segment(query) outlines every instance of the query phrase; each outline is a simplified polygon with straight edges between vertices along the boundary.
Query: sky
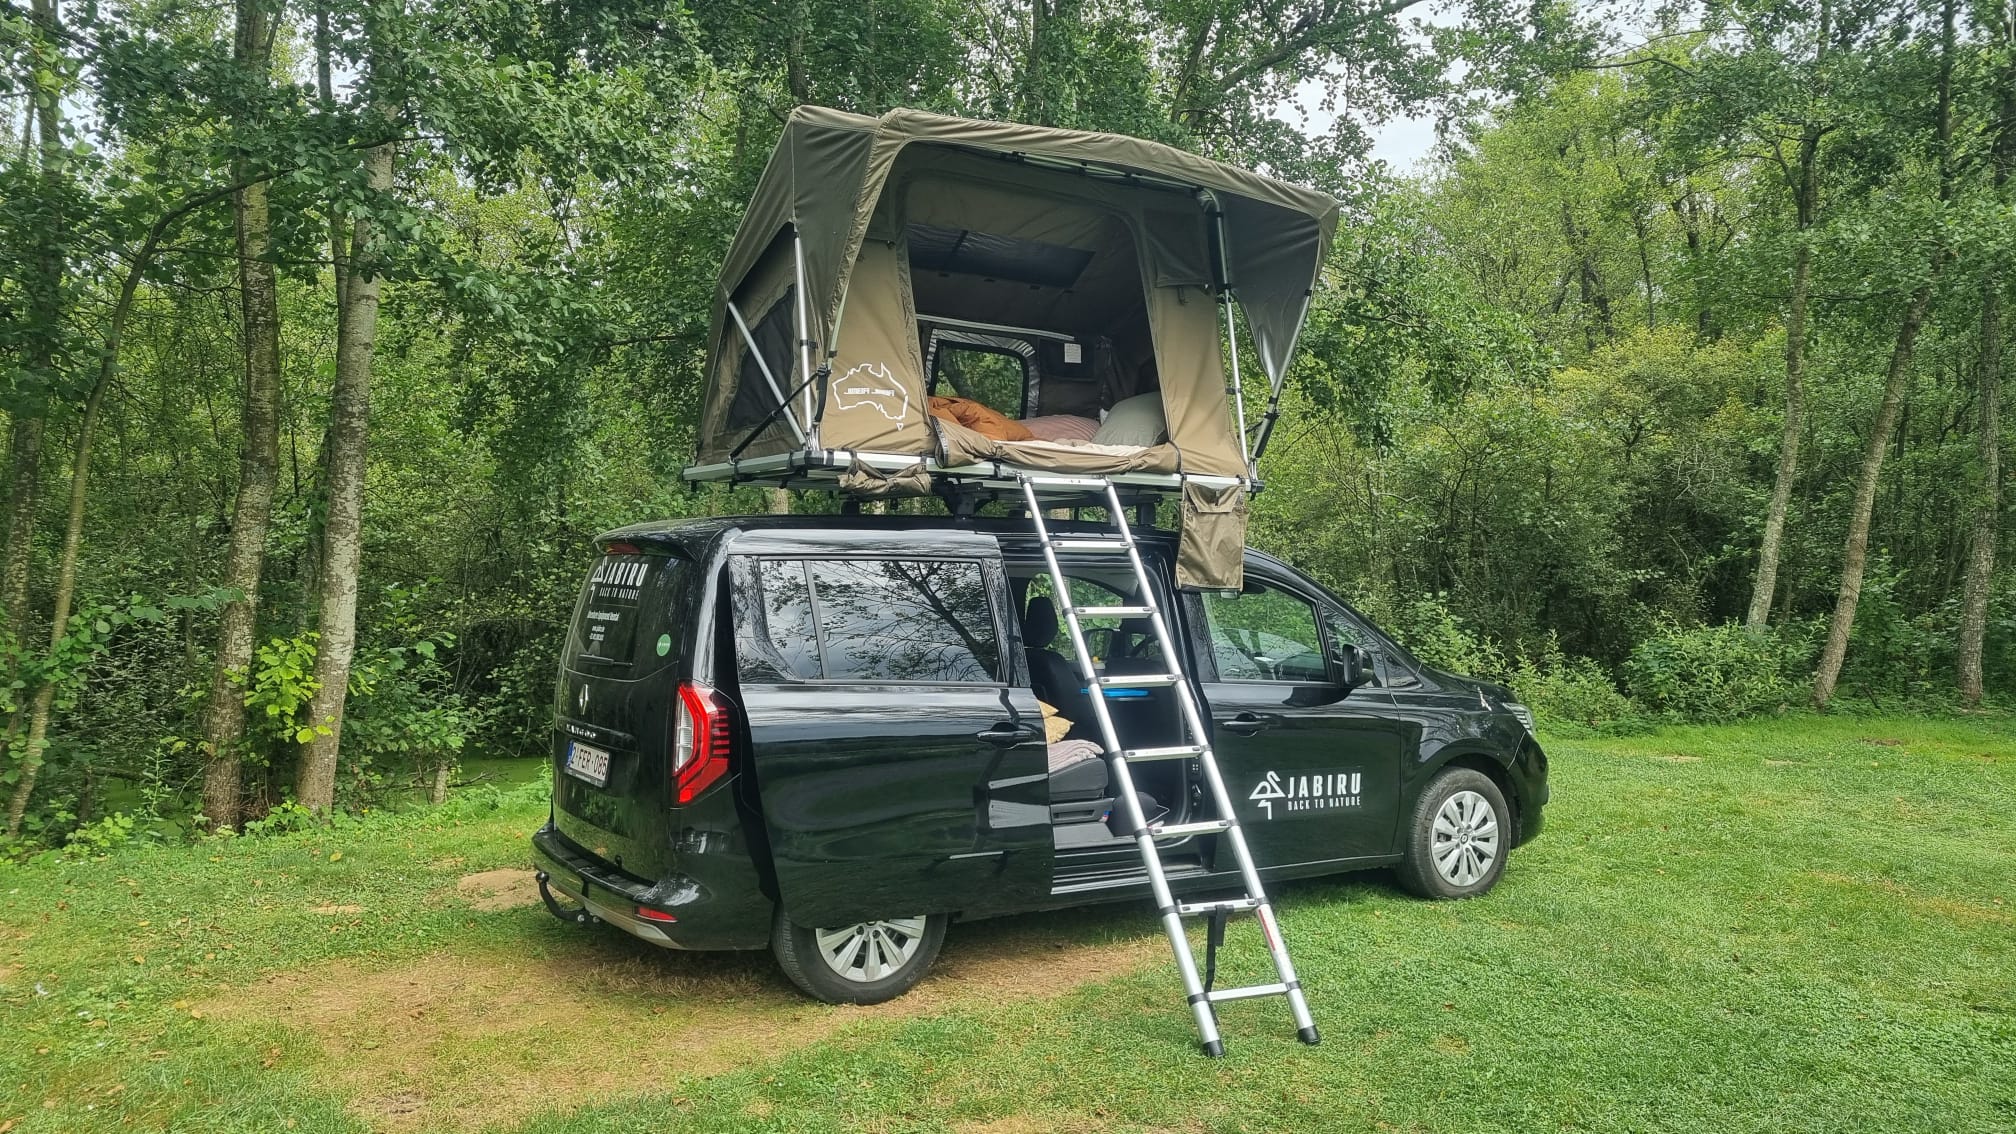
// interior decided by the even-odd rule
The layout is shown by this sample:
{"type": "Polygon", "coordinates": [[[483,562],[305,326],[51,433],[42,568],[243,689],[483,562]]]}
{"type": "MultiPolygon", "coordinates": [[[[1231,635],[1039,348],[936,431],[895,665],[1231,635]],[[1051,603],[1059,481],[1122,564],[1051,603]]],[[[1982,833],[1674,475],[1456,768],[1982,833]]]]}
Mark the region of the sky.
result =
{"type": "Polygon", "coordinates": [[[1432,117],[1394,119],[1370,130],[1374,140],[1371,155],[1375,160],[1384,159],[1395,173],[1403,176],[1419,172],[1416,166],[1429,152],[1436,141],[1435,123],[1432,117]]]}

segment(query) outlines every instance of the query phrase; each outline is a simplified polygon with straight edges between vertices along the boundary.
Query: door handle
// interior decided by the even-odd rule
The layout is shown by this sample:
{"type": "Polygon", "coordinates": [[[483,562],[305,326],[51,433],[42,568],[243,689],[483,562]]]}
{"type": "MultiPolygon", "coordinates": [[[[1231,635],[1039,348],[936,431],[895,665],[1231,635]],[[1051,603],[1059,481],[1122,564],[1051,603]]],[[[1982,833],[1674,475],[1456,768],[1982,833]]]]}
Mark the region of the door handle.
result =
{"type": "Polygon", "coordinates": [[[1017,724],[1001,723],[975,734],[977,740],[1002,748],[1011,747],[1025,742],[1037,734],[1031,726],[1017,724]]]}
{"type": "Polygon", "coordinates": [[[1235,717],[1217,722],[1220,727],[1238,735],[1251,736],[1261,733],[1272,727],[1275,722],[1270,719],[1260,717],[1250,713],[1242,713],[1235,717]]]}

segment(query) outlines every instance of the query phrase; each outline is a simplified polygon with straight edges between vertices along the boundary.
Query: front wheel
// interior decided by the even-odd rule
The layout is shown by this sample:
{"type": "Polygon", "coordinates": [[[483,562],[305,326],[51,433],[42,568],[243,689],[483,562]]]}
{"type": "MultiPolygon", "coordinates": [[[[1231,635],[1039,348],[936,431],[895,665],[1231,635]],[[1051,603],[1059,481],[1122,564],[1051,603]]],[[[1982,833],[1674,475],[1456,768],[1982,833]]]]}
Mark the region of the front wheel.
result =
{"type": "Polygon", "coordinates": [[[810,996],[829,1003],[875,1004],[897,997],[915,985],[934,960],[944,937],[947,919],[941,914],[887,919],[829,928],[799,926],[780,913],[773,932],[772,950],[781,968],[794,984],[810,996]]]}
{"type": "Polygon", "coordinates": [[[1423,791],[1413,812],[1404,859],[1397,873],[1404,888],[1421,897],[1444,900],[1468,898],[1487,893],[1501,877],[1512,839],[1512,816],[1502,792],[1490,778],[1471,768],[1451,767],[1438,774],[1423,791]]]}

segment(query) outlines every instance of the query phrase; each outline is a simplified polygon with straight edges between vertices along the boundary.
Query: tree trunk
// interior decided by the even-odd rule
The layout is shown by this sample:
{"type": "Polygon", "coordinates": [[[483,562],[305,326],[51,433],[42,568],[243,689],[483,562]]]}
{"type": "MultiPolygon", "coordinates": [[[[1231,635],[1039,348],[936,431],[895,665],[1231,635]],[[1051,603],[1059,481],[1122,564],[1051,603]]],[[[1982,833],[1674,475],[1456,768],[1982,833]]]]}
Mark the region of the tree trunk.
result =
{"type": "MultiPolygon", "coordinates": [[[[53,606],[50,639],[52,655],[65,637],[75,593],[76,568],[84,520],[92,437],[103,399],[114,368],[112,362],[133,288],[138,284],[139,271],[130,273],[126,291],[108,334],[106,356],[81,418],[73,461],[67,521],[53,606]]],[[[43,680],[36,689],[30,713],[27,736],[15,788],[6,813],[6,834],[10,839],[18,835],[42,762],[57,684],[52,680],[43,680]]]]}
{"type": "MultiPolygon", "coordinates": [[[[2001,495],[2000,428],[2000,384],[2002,353],[2001,303],[2004,281],[2000,273],[1991,272],[1984,290],[1979,371],[1980,425],[1977,437],[1981,481],[1975,507],[1964,588],[1958,654],[1958,686],[1964,704],[1977,706],[1983,694],[1983,658],[1988,601],[1995,567],[2001,495]]],[[[2009,12],[1998,30],[2004,62],[1999,90],[1999,126],[1992,150],[1994,195],[2003,198],[2016,171],[2016,12],[2009,12]]]]}
{"type": "Polygon", "coordinates": [[[445,757],[436,762],[430,787],[429,797],[432,804],[438,805],[444,802],[447,796],[452,765],[452,761],[445,757]]]}
{"type": "Polygon", "coordinates": [[[1798,455],[1803,429],[1803,385],[1805,328],[1810,282],[1811,251],[1802,238],[1794,253],[1791,296],[1786,322],[1785,377],[1785,404],[1776,477],[1768,508],[1746,626],[1757,631],[1767,625],[1778,572],[1786,519],[1797,470],[1798,455]]]}
{"type": "MultiPolygon", "coordinates": [[[[21,404],[12,412],[11,477],[4,558],[0,560],[0,606],[4,608],[11,645],[3,665],[8,680],[17,675],[31,630],[30,593],[49,387],[54,384],[64,315],[62,296],[66,261],[61,244],[60,224],[39,230],[24,305],[30,334],[22,357],[28,374],[21,404]]],[[[30,66],[24,152],[32,141],[38,145],[41,181],[51,203],[61,200],[64,176],[61,125],[63,98],[60,80],[48,80],[46,69],[30,66]]],[[[62,33],[54,0],[33,0],[30,19],[47,48],[57,51],[62,33]]],[[[22,710],[17,703],[0,738],[0,744],[10,753],[21,730],[22,710]]],[[[24,805],[34,778],[32,767],[24,766],[14,798],[24,805]]],[[[18,817],[8,823],[10,833],[19,827],[18,817]]],[[[39,754],[31,753],[23,761],[39,760],[39,754]]]]}
{"type": "Polygon", "coordinates": [[[11,454],[11,486],[7,518],[7,542],[4,567],[0,567],[0,587],[4,587],[4,606],[9,630],[14,636],[17,650],[21,648],[28,629],[32,548],[38,496],[45,417],[39,407],[16,414],[13,424],[11,454]]]}
{"type": "MultiPolygon", "coordinates": [[[[1820,123],[1808,120],[1801,132],[1795,168],[1787,171],[1795,212],[1795,250],[1787,319],[1785,415],[1782,428],[1779,460],[1745,626],[1757,631],[1767,624],[1775,586],[1789,501],[1796,476],[1803,417],[1805,343],[1811,272],[1810,234],[1818,216],[1820,184],[1818,150],[1827,129],[1820,123]]],[[[1820,0],[1814,54],[1816,68],[1825,61],[1831,41],[1831,2],[1820,0]]]]}
{"type": "Polygon", "coordinates": [[[1934,287],[1928,281],[1912,295],[1891,356],[1884,392],[1865,452],[1857,485],[1844,553],[1842,579],[1811,696],[1816,708],[1825,708],[1834,693],[1847,650],[1865,570],[1869,530],[1882,469],[1909,382],[1916,337],[1921,329],[1934,287]]]}
{"type": "Polygon", "coordinates": [[[1995,565],[2001,497],[2000,489],[1999,384],[2001,361],[2000,279],[1992,275],[1984,296],[1981,323],[1979,462],[1981,480],[1975,504],[1963,596],[1958,651],[1958,686],[1964,705],[1978,706],[1983,694],[1983,656],[1988,602],[1995,565]]]}
{"type": "MultiPolygon", "coordinates": [[[[235,827],[241,819],[241,747],[245,729],[243,684],[252,659],[267,535],[278,475],[279,321],[276,272],[272,260],[267,184],[246,184],[232,196],[241,293],[243,369],[244,373],[240,478],[233,509],[224,584],[241,595],[224,608],[203,727],[206,758],[202,810],[212,830],[235,827]]],[[[234,61],[242,71],[263,81],[267,74],[268,22],[260,0],[238,0],[234,61]]],[[[236,180],[247,182],[246,170],[239,169],[236,180]]]]}
{"type": "MultiPolygon", "coordinates": [[[[326,814],[332,805],[343,719],[355,642],[362,513],[370,407],[370,382],[382,278],[373,261],[374,230],[370,218],[361,215],[353,221],[350,241],[351,258],[339,320],[341,339],[332,398],[323,561],[320,575],[319,636],[314,679],[319,684],[310,704],[310,722],[316,733],[304,748],[297,779],[297,801],[317,814],[326,814]]],[[[388,193],[392,185],[394,149],[389,143],[367,150],[363,162],[368,189],[374,194],[388,193]]]]}

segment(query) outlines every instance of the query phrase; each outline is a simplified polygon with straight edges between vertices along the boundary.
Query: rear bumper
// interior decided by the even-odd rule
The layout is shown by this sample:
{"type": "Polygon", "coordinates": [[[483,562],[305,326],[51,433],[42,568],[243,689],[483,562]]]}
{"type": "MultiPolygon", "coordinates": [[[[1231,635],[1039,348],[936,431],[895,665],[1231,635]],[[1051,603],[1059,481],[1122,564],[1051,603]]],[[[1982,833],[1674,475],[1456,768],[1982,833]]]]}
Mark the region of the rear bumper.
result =
{"type": "Polygon", "coordinates": [[[534,834],[532,844],[535,866],[555,895],[580,904],[594,918],[659,947],[690,950],[748,949],[761,947],[769,939],[769,924],[756,925],[737,902],[732,912],[714,909],[707,890],[694,880],[678,875],[650,882],[631,876],[572,843],[549,823],[534,834]],[[638,916],[640,906],[670,915],[675,921],[662,921],[638,916]]]}

